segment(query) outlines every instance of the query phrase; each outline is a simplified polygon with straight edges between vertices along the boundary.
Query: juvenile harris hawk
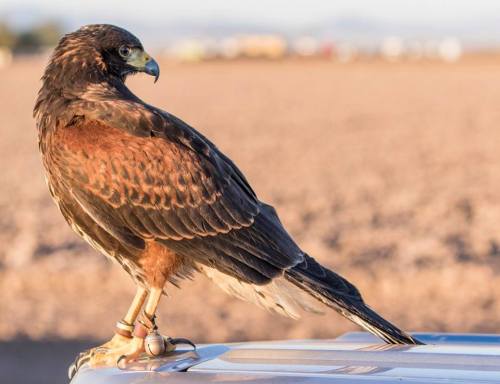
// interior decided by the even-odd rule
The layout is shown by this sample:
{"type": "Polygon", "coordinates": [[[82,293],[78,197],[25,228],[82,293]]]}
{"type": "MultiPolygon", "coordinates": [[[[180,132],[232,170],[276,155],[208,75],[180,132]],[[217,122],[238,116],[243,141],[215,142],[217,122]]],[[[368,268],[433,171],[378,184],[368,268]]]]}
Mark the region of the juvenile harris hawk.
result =
{"type": "Polygon", "coordinates": [[[45,71],[34,110],[37,123],[39,142],[50,192],[69,225],[92,246],[121,265],[137,285],[137,293],[127,314],[118,322],[116,335],[107,344],[80,354],[72,368],[73,374],[84,361],[93,364],[115,364],[120,357],[129,360],[139,357],[146,350],[153,355],[171,351],[178,340],[162,338],[158,348],[154,315],[166,282],[174,283],[196,272],[204,273],[228,293],[288,316],[297,317],[299,309],[314,311],[319,301],[391,344],[418,344],[417,340],[385,320],[366,305],[357,289],[344,278],[322,266],[299,248],[284,228],[272,207],[260,201],[244,176],[234,163],[203,135],[177,117],[144,102],[131,92],[124,83],[128,75],[143,72],[158,78],[159,66],[143,49],[141,42],[126,30],[110,25],[88,25],[63,37],[56,48],[45,71]]]}

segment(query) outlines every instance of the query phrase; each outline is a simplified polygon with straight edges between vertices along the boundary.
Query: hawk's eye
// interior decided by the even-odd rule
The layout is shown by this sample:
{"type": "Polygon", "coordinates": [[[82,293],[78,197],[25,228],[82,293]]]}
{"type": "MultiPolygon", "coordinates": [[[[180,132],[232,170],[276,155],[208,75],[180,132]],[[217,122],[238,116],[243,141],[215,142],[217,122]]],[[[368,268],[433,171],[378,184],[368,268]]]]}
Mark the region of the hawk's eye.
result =
{"type": "Polygon", "coordinates": [[[122,56],[124,58],[128,58],[130,56],[131,52],[131,48],[127,46],[121,46],[118,51],[121,57],[122,56]]]}

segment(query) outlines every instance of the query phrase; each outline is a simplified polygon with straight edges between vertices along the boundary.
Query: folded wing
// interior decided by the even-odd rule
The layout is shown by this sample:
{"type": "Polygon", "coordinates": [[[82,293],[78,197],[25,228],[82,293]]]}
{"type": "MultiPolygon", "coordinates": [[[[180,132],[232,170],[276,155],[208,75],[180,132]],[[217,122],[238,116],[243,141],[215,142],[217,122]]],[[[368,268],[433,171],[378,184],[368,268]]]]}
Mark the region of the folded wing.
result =
{"type": "Polygon", "coordinates": [[[98,121],[82,119],[73,126],[60,129],[56,147],[52,154],[52,160],[58,165],[63,181],[83,210],[111,235],[130,247],[140,249],[144,247],[146,240],[154,240],[162,243],[180,255],[250,283],[264,284],[303,260],[303,254],[283,228],[274,210],[259,201],[241,172],[205,138],[176,120],[171,120],[172,130],[152,131],[149,137],[137,136],[98,121]]]}

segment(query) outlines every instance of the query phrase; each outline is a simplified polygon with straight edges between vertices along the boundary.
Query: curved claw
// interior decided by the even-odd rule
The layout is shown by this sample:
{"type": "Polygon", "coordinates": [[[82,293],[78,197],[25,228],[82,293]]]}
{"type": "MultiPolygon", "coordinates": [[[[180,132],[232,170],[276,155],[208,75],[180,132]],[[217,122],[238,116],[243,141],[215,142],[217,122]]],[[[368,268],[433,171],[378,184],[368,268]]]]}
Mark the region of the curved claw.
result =
{"type": "Polygon", "coordinates": [[[195,350],[196,350],[196,346],[193,342],[188,339],[184,338],[170,338],[170,337],[166,339],[167,341],[167,343],[169,343],[173,345],[182,345],[180,344],[190,345],[195,350]]]}
{"type": "Polygon", "coordinates": [[[68,377],[71,382],[72,379],[75,375],[77,371],[77,369],[75,363],[72,363],[68,368],[68,377]]]}
{"type": "Polygon", "coordinates": [[[124,369],[123,363],[126,363],[126,357],[128,356],[124,355],[121,355],[117,360],[116,364],[119,369],[124,369]]]}
{"type": "Polygon", "coordinates": [[[84,364],[89,361],[92,355],[92,350],[88,350],[78,354],[74,361],[68,368],[68,376],[70,380],[74,377],[83,364],[84,364]]]}

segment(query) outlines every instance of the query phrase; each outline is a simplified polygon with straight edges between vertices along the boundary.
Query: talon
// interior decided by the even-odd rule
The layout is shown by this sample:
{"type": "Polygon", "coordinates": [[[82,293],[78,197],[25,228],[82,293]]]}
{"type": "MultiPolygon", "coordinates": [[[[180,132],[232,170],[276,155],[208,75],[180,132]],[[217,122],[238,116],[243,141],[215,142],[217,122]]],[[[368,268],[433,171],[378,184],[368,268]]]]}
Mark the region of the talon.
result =
{"type": "Polygon", "coordinates": [[[93,355],[93,351],[92,350],[88,350],[78,354],[73,363],[69,366],[68,371],[68,376],[70,380],[74,377],[83,364],[84,364],[89,361],[92,355],[93,355]]]}
{"type": "Polygon", "coordinates": [[[126,355],[121,355],[118,359],[116,363],[118,368],[121,369],[125,369],[124,363],[125,365],[126,361],[126,355]]]}
{"type": "Polygon", "coordinates": [[[166,341],[174,346],[183,344],[186,345],[190,345],[195,350],[196,350],[196,346],[193,342],[188,339],[184,338],[172,338],[168,337],[166,341]]]}
{"type": "Polygon", "coordinates": [[[73,363],[69,366],[68,371],[68,377],[71,382],[72,379],[75,375],[77,371],[77,367],[76,369],[75,363],[73,363]]]}

